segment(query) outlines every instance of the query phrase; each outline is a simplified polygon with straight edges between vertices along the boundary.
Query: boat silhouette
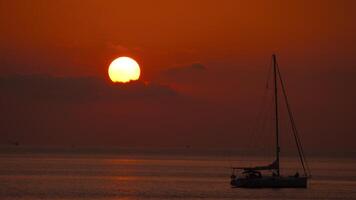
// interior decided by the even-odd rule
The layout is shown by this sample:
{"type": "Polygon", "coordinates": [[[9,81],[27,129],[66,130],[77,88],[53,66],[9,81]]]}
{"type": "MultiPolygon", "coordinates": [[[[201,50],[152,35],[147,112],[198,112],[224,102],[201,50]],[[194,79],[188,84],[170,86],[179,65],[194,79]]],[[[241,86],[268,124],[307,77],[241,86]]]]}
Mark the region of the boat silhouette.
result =
{"type": "Polygon", "coordinates": [[[230,183],[232,187],[243,188],[307,188],[308,180],[311,176],[310,170],[306,161],[300,138],[295,123],[287,96],[284,83],[278,65],[276,55],[273,53],[272,58],[274,91],[274,95],[275,137],[275,159],[270,165],[251,167],[232,167],[232,174],[230,183]],[[293,135],[298,151],[299,160],[303,168],[303,173],[301,176],[298,172],[293,175],[285,176],[280,174],[280,144],[279,137],[280,133],[279,122],[279,109],[278,88],[278,84],[280,84],[282,92],[283,99],[285,103],[293,135]]]}

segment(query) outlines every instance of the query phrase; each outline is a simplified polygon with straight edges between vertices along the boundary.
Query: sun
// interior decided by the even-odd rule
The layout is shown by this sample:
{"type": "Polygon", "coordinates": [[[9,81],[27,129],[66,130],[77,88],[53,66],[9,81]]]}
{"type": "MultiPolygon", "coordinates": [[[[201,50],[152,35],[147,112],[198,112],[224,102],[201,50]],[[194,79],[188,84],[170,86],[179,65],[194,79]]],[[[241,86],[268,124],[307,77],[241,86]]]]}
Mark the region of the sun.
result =
{"type": "Polygon", "coordinates": [[[133,59],[129,57],[120,57],[111,62],[111,63],[109,67],[108,72],[110,78],[112,82],[117,82],[126,83],[130,81],[138,80],[140,76],[140,67],[138,63],[133,59]]]}

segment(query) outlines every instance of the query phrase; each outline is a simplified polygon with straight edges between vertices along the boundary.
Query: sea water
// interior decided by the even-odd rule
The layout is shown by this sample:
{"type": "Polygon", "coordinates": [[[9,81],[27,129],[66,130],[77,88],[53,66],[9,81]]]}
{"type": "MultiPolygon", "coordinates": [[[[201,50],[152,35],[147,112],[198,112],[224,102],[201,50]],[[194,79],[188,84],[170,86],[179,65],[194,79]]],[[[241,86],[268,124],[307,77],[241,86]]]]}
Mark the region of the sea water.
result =
{"type": "MultiPolygon", "coordinates": [[[[118,149],[114,150],[92,149],[28,148],[0,148],[0,200],[67,199],[73,200],[80,199],[121,199],[125,200],[146,199],[154,200],[173,199],[284,199],[356,199],[356,159],[352,157],[323,157],[319,156],[309,157],[310,167],[313,173],[308,189],[251,189],[231,188],[229,184],[231,172],[230,165],[244,166],[271,162],[265,158],[258,156],[247,156],[231,155],[227,157],[222,153],[201,150],[197,153],[190,149],[176,150],[158,149],[154,150],[118,149]]],[[[295,173],[298,163],[296,158],[285,157],[282,164],[283,168],[282,173],[295,173]]]]}

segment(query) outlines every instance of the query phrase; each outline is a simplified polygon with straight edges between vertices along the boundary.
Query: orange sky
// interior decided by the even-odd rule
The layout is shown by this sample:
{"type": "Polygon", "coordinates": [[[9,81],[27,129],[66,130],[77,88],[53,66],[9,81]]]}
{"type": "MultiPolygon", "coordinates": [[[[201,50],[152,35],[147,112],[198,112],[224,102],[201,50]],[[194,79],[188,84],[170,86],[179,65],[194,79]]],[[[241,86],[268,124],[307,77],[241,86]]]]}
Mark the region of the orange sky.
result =
{"type": "Polygon", "coordinates": [[[246,60],[252,65],[264,63],[265,59],[260,57],[269,55],[274,51],[280,53],[284,58],[292,61],[312,59],[323,65],[326,59],[351,59],[354,52],[355,40],[355,1],[272,1],[238,1],[234,0],[212,1],[103,1],[38,1],[1,1],[1,43],[2,61],[12,64],[14,58],[20,58],[17,65],[6,68],[5,73],[45,73],[69,75],[88,75],[103,76],[106,72],[107,63],[113,58],[123,53],[131,55],[139,60],[148,74],[154,70],[198,62],[207,63],[211,62],[238,63],[246,60]]]}
{"type": "MultiPolygon", "coordinates": [[[[83,77],[90,76],[100,79],[107,79],[107,66],[114,58],[124,55],[133,57],[142,65],[142,81],[152,84],[168,86],[181,95],[203,102],[202,110],[211,109],[205,122],[214,121],[217,113],[227,118],[214,125],[217,131],[223,126],[227,127],[225,132],[234,132],[239,126],[230,117],[242,118],[247,113],[253,116],[245,107],[253,107],[249,98],[257,100],[265,80],[271,53],[277,52],[282,70],[288,80],[291,97],[300,119],[302,128],[308,131],[322,133],[327,144],[334,142],[334,132],[341,133],[344,139],[337,139],[337,146],[353,147],[348,138],[356,139],[353,135],[355,128],[352,122],[356,110],[354,90],[356,68],[356,24],[355,1],[276,1],[207,0],[177,1],[156,0],[152,1],[82,0],[49,1],[45,0],[21,1],[0,0],[0,62],[1,68],[0,75],[5,76],[39,74],[66,77],[83,77]],[[193,69],[197,65],[203,66],[204,70],[193,69]],[[326,122],[331,124],[329,128],[324,127],[326,122]]],[[[151,112],[156,112],[171,116],[163,110],[173,108],[158,106],[156,111],[149,110],[150,104],[141,102],[134,108],[138,120],[144,124],[142,129],[154,132],[160,132],[159,126],[153,121],[142,119],[151,112]],[[137,106],[148,112],[136,110],[137,106]]],[[[180,134],[188,130],[179,129],[180,122],[188,123],[184,117],[191,114],[188,110],[174,117],[174,123],[167,122],[162,132],[173,129],[180,134]]],[[[116,114],[100,114],[108,118],[98,120],[99,131],[106,127],[110,139],[116,130],[113,123],[116,114]]],[[[202,144],[198,139],[200,135],[192,133],[181,137],[177,145],[184,143],[202,144]]],[[[193,118],[199,121],[191,131],[196,132],[206,131],[210,127],[198,120],[200,114],[193,113],[193,118]]],[[[121,109],[120,105],[114,104],[114,108],[95,102],[94,109],[114,112],[121,109]]],[[[13,124],[19,114],[23,115],[29,113],[23,110],[7,108],[15,117],[7,120],[13,124]]],[[[155,140],[148,143],[157,144],[167,142],[157,133],[155,140]]],[[[309,137],[309,147],[320,142],[311,140],[322,136],[314,135],[309,137]]],[[[211,145],[216,138],[213,133],[203,145],[211,145]]],[[[27,126],[35,129],[31,124],[40,123],[28,121],[26,116],[22,121],[27,126]]],[[[83,120],[77,109],[72,117],[83,120]]],[[[68,129],[74,128],[73,122],[69,122],[64,126],[68,129]]],[[[221,141],[220,147],[230,141],[226,139],[221,141]]],[[[143,130],[136,130],[135,134],[141,136],[143,130]]],[[[8,103],[6,98],[2,103],[6,108],[8,103]]],[[[2,126],[8,131],[14,127],[2,126]]],[[[50,122],[47,130],[53,130],[50,122]]],[[[227,137],[233,137],[233,133],[227,133],[227,137]]],[[[125,142],[129,145],[133,139],[125,142]]],[[[77,128],[84,132],[88,130],[77,128]]]]}

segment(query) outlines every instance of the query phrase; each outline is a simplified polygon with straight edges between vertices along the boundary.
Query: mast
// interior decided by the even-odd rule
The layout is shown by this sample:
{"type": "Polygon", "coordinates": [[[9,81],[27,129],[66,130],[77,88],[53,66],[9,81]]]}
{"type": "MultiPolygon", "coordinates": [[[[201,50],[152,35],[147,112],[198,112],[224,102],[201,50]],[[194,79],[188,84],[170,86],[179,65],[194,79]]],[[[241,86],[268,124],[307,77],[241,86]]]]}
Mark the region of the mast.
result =
{"type": "Polygon", "coordinates": [[[275,122],[276,140],[276,162],[275,160],[277,168],[276,172],[278,177],[280,175],[279,160],[280,155],[279,137],[279,122],[278,103],[278,96],[277,77],[277,64],[276,55],[274,54],[272,55],[273,63],[274,82],[274,93],[275,111],[275,122]]]}

